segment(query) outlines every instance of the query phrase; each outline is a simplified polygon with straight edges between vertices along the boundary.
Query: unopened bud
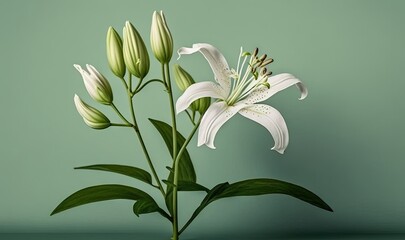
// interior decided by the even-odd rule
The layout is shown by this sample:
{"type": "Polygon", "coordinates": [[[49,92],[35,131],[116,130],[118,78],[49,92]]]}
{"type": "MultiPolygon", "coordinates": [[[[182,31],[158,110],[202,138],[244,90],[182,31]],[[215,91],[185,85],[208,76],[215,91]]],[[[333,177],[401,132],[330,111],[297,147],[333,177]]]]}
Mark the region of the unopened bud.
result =
{"type": "Polygon", "coordinates": [[[111,124],[109,119],[102,113],[98,110],[90,106],[84,102],[76,95],[75,94],[74,99],[75,105],[77,110],[82,117],[85,123],[90,127],[96,129],[103,129],[108,128],[111,124]]]}
{"type": "Polygon", "coordinates": [[[174,73],[175,81],[179,89],[183,92],[191,85],[195,82],[190,74],[186,71],[179,65],[178,64],[174,64],[174,73]]]}
{"type": "Polygon", "coordinates": [[[209,97],[203,97],[205,98],[201,98],[197,101],[199,101],[199,106],[198,110],[201,115],[202,115],[206,112],[209,107],[211,103],[211,98],[209,97]]]}
{"type": "MultiPolygon", "coordinates": [[[[186,71],[179,65],[175,63],[174,68],[174,73],[175,81],[180,90],[183,92],[191,85],[195,83],[195,82],[191,75],[186,71]]],[[[206,98],[201,98],[194,101],[190,106],[191,111],[197,111],[201,113],[199,114],[204,114],[210,105],[210,103],[211,99],[208,97],[204,97],[206,98]]]]}
{"type": "Polygon", "coordinates": [[[125,64],[131,74],[141,79],[145,77],[148,73],[150,64],[148,55],[146,47],[141,37],[137,31],[131,23],[127,21],[123,30],[123,55],[125,64]]]}
{"type": "Polygon", "coordinates": [[[101,74],[91,65],[87,64],[86,66],[88,72],[82,69],[80,65],[74,64],[74,67],[78,70],[82,77],[85,85],[86,89],[91,97],[96,101],[100,103],[108,105],[112,103],[113,99],[113,95],[111,87],[109,83],[105,77],[101,74]]]}
{"type": "Polygon", "coordinates": [[[151,33],[150,37],[151,45],[152,50],[156,58],[160,63],[164,64],[169,62],[172,56],[173,52],[173,42],[171,34],[169,29],[166,23],[164,15],[162,11],[159,13],[155,11],[152,18],[151,33]]]}
{"type": "Polygon", "coordinates": [[[126,68],[124,63],[123,54],[123,50],[122,41],[119,35],[115,30],[114,28],[110,27],[109,28],[107,34],[106,44],[107,54],[108,63],[111,70],[115,75],[121,78],[123,78],[125,74],[126,68]]]}

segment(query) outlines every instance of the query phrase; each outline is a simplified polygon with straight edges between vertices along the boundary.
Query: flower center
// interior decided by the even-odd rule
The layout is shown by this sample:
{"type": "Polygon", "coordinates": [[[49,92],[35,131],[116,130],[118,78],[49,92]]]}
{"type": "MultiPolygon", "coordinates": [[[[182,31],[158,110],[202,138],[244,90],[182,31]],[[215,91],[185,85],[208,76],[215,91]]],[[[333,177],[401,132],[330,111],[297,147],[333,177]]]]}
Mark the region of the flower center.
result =
{"type": "Polygon", "coordinates": [[[240,101],[244,99],[250,94],[254,91],[260,88],[265,87],[270,88],[270,84],[267,82],[268,78],[272,73],[267,71],[266,66],[273,62],[273,59],[269,58],[267,60],[267,55],[265,54],[258,58],[258,47],[251,53],[247,52],[243,52],[242,47],[239,55],[237,69],[231,69],[230,76],[229,76],[232,80],[231,89],[226,101],[229,106],[231,106],[240,101]],[[250,59],[248,59],[250,55],[250,59]]]}

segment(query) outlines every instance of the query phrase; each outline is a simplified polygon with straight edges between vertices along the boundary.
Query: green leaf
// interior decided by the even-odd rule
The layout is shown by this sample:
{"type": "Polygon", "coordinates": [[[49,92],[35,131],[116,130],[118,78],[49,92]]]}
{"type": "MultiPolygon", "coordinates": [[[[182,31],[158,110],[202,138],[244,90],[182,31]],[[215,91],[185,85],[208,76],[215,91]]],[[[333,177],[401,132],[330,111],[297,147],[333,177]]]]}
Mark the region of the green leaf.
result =
{"type": "MultiPolygon", "coordinates": [[[[189,154],[186,148],[179,160],[178,171],[178,181],[196,182],[196,174],[189,154]]],[[[172,131],[172,127],[166,123],[158,120],[153,119],[149,119],[161,135],[172,157],[173,157],[173,144],[172,131]]],[[[171,214],[173,213],[172,208],[173,204],[172,201],[173,195],[172,190],[172,186],[167,185],[167,187],[165,199],[166,205],[168,209],[171,214]]],[[[185,143],[185,138],[177,131],[177,152],[179,152],[181,147],[185,143]]],[[[171,171],[167,179],[168,182],[173,182],[173,171],[168,170],[171,171]]]]}
{"type": "Polygon", "coordinates": [[[173,188],[168,186],[165,197],[165,200],[166,206],[170,214],[173,215],[173,188]]]}
{"type": "Polygon", "coordinates": [[[140,199],[142,200],[138,200],[133,206],[133,212],[139,217],[140,214],[145,214],[155,212],[157,212],[159,208],[155,201],[148,199],[140,199]]]}
{"type": "MultiPolygon", "coordinates": [[[[179,174],[177,179],[187,181],[196,182],[196,174],[189,154],[186,148],[179,160],[179,164],[178,168],[179,174]]],[[[172,131],[172,127],[166,123],[158,120],[149,119],[161,135],[172,157],[173,157],[173,146],[172,131]]],[[[177,131],[177,153],[185,142],[185,138],[177,131]]],[[[170,182],[170,177],[168,179],[170,182]]]]}
{"type": "Polygon", "coordinates": [[[143,199],[150,199],[154,201],[151,196],[144,192],[138,189],[131,187],[123,185],[111,184],[106,185],[101,185],[85,188],[74,193],[61,202],[53,211],[51,215],[79,206],[90,203],[109,200],[120,199],[138,200],[143,199]]]}
{"type": "Polygon", "coordinates": [[[175,187],[174,183],[168,180],[163,180],[161,181],[167,185],[167,186],[171,187],[175,187]]]}
{"type": "Polygon", "coordinates": [[[178,181],[178,191],[202,191],[209,192],[209,189],[207,188],[206,187],[194,182],[184,181],[178,181]]]}
{"type": "Polygon", "coordinates": [[[206,196],[202,201],[199,207],[194,212],[191,217],[180,231],[181,234],[187,227],[198,215],[203,209],[211,203],[219,199],[240,196],[252,196],[268,194],[285,194],[299,199],[322,209],[333,212],[332,208],[319,197],[315,194],[308,190],[295,184],[273,179],[250,179],[231,184],[223,183],[216,185],[213,189],[209,190],[206,196]]]}
{"type": "Polygon", "coordinates": [[[207,195],[206,196],[202,201],[200,205],[194,212],[191,217],[187,222],[182,228],[180,231],[180,233],[184,231],[188,226],[198,215],[204,208],[217,199],[216,197],[222,193],[229,185],[229,183],[227,182],[216,185],[215,187],[208,191],[207,195]]]}
{"type": "Polygon", "coordinates": [[[304,188],[294,184],[283,181],[272,179],[250,179],[231,184],[222,192],[217,196],[215,200],[222,198],[232,197],[239,196],[251,196],[269,194],[283,194],[291,196],[299,199],[310,204],[325,210],[333,212],[333,211],[329,205],[325,203],[322,199],[312,192],[304,188]]]}
{"type": "Polygon", "coordinates": [[[152,178],[150,174],[146,171],[142,169],[136,167],[121,165],[103,164],[100,164],[96,165],[84,166],[75,168],[75,169],[79,169],[98,170],[112,172],[125,175],[139,180],[154,186],[152,183],[152,178]]]}
{"type": "Polygon", "coordinates": [[[133,210],[134,214],[138,216],[138,217],[142,214],[146,214],[155,212],[159,213],[170,221],[172,221],[172,219],[165,211],[161,209],[155,201],[151,198],[144,198],[146,199],[141,199],[136,202],[133,206],[133,210]]]}

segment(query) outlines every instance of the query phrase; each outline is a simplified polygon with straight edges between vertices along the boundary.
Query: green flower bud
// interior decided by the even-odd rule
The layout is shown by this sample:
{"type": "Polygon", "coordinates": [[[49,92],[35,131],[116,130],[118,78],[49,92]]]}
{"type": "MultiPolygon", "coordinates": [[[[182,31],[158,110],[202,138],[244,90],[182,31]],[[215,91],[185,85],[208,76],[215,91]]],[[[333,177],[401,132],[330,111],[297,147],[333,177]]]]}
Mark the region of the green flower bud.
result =
{"type": "Polygon", "coordinates": [[[84,102],[76,95],[75,94],[74,99],[75,105],[77,110],[82,117],[85,123],[90,127],[96,129],[103,129],[108,128],[111,124],[109,119],[102,113],[98,110],[90,106],[84,102]]]}
{"type": "MultiPolygon", "coordinates": [[[[191,75],[186,71],[179,65],[178,64],[174,64],[174,73],[175,81],[179,89],[183,92],[191,85],[195,83],[195,82],[191,75]]],[[[202,113],[203,115],[210,105],[211,100],[209,97],[205,97],[194,101],[190,106],[191,111],[199,111],[202,116],[202,113]]]]}
{"type": "Polygon", "coordinates": [[[205,98],[201,98],[197,101],[199,101],[199,105],[198,110],[201,115],[202,115],[206,112],[209,107],[211,103],[211,98],[209,97],[203,97],[205,98]]]}
{"type": "Polygon", "coordinates": [[[115,30],[114,28],[110,27],[109,28],[107,34],[106,44],[107,54],[108,63],[111,70],[115,75],[121,78],[123,78],[125,74],[126,68],[124,63],[123,54],[123,50],[122,41],[119,35],[115,30]]]}
{"type": "Polygon", "coordinates": [[[190,74],[183,69],[180,65],[176,64],[174,64],[174,73],[175,81],[179,89],[183,92],[191,85],[195,83],[195,82],[190,74]]]}
{"type": "Polygon", "coordinates": [[[146,47],[141,37],[137,31],[131,23],[127,21],[123,30],[123,55],[125,64],[131,74],[141,79],[145,77],[149,71],[149,67],[150,63],[149,58],[146,47]]]}
{"type": "Polygon", "coordinates": [[[91,65],[87,64],[86,66],[88,72],[82,69],[80,65],[74,64],[74,66],[79,72],[82,76],[85,86],[90,96],[96,101],[103,104],[108,105],[112,103],[113,99],[113,95],[111,87],[109,83],[105,77],[101,74],[91,65]]]}
{"type": "Polygon", "coordinates": [[[171,34],[169,29],[166,23],[164,15],[162,11],[159,13],[155,11],[152,18],[151,33],[150,37],[152,50],[156,58],[160,63],[164,64],[169,62],[172,56],[173,52],[173,42],[171,34]]]}

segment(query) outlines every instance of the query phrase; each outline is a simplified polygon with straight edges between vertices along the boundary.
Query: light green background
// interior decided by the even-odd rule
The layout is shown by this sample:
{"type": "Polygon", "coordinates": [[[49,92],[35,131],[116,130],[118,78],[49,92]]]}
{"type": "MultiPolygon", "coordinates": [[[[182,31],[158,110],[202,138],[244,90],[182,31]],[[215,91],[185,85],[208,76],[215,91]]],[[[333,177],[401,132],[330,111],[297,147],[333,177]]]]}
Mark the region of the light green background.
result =
{"type": "MultiPolygon", "coordinates": [[[[326,212],[292,198],[284,196],[268,196],[232,199],[216,202],[198,217],[185,234],[191,236],[223,234],[326,233],[366,232],[400,232],[405,230],[405,166],[403,151],[405,147],[404,132],[404,43],[405,1],[398,1],[197,1],[38,1],[1,1],[0,6],[1,43],[0,48],[1,88],[0,101],[1,112],[0,141],[0,232],[140,232],[170,235],[170,225],[155,214],[138,218],[133,215],[131,201],[113,201],[84,206],[52,217],[48,216],[53,208],[70,193],[87,186],[105,183],[135,184],[148,191],[153,191],[147,186],[125,177],[107,173],[72,170],[76,166],[98,163],[110,163],[146,165],[135,137],[128,129],[112,128],[105,131],[96,131],[86,127],[74,108],[73,97],[75,92],[91,103],[73,63],[93,64],[110,79],[117,103],[127,115],[127,106],[121,84],[108,70],[105,52],[105,33],[110,25],[121,31],[124,22],[129,19],[149,43],[150,16],[154,10],[164,10],[175,41],[175,49],[198,42],[208,42],[218,47],[228,59],[230,65],[235,65],[240,45],[248,50],[258,47],[276,60],[271,69],[275,73],[289,72],[299,77],[309,87],[309,97],[304,101],[298,101],[298,91],[292,88],[278,94],[266,102],[281,111],[290,129],[290,144],[284,156],[272,151],[273,139],[262,127],[239,116],[232,119],[218,133],[216,141],[217,149],[197,148],[195,138],[189,148],[201,183],[210,187],[220,182],[257,177],[275,178],[296,183],[314,191],[333,207],[334,213],[326,212]]],[[[169,163],[166,148],[146,117],[170,121],[166,94],[156,85],[147,88],[135,101],[146,142],[154,146],[152,157],[161,163],[158,171],[163,177],[166,172],[164,166],[169,163]]],[[[209,66],[200,55],[183,57],[179,62],[199,81],[213,79],[209,66]]],[[[203,193],[181,193],[180,202],[182,207],[181,220],[185,220],[203,197],[203,193]]],[[[180,115],[181,132],[186,133],[191,129],[185,116],[180,115]]],[[[159,65],[153,60],[150,78],[159,77],[159,65]]],[[[96,105],[114,120],[118,120],[110,109],[96,105]]]]}

